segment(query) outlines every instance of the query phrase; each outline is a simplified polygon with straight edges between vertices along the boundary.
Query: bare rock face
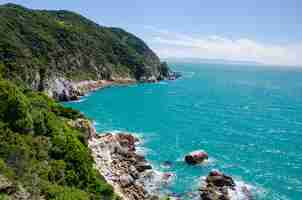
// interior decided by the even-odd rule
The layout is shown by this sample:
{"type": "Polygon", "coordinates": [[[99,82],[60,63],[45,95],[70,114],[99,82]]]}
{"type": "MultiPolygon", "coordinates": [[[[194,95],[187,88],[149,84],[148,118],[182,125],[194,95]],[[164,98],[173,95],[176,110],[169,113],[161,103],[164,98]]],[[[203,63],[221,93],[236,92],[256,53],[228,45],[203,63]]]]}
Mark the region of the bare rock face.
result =
{"type": "MultiPolygon", "coordinates": [[[[135,146],[139,139],[130,134],[108,134],[99,135],[94,138],[90,138],[89,142],[89,146],[92,151],[92,154],[96,163],[96,167],[105,178],[114,188],[117,193],[125,200],[159,200],[158,193],[153,190],[151,192],[150,188],[158,184],[158,187],[160,187],[158,183],[154,183],[153,180],[158,180],[157,175],[152,169],[152,167],[146,160],[144,156],[136,153],[135,146]]],[[[172,177],[167,175],[162,175],[161,178],[163,184],[168,181],[172,177]]]]}
{"type": "Polygon", "coordinates": [[[139,141],[138,138],[137,138],[130,134],[117,134],[117,139],[118,139],[121,146],[124,147],[128,148],[131,151],[135,151],[135,144],[139,141]]]}
{"type": "MultiPolygon", "coordinates": [[[[30,200],[31,198],[30,192],[29,194],[23,187],[19,186],[17,191],[16,192],[13,196],[13,199],[18,200],[30,200]]],[[[36,199],[42,199],[42,197],[36,197],[36,199]]]]}
{"type": "Polygon", "coordinates": [[[51,97],[60,101],[68,101],[79,100],[80,96],[83,96],[83,94],[76,86],[73,82],[62,77],[52,77],[48,79],[45,79],[43,83],[40,83],[44,85],[42,86],[41,86],[46,93],[47,93],[49,97],[51,97]]]}
{"type": "Polygon", "coordinates": [[[13,186],[12,182],[7,179],[7,178],[2,175],[0,175],[0,192],[3,192],[7,190],[11,190],[13,186]]]}
{"type": "Polygon", "coordinates": [[[124,78],[147,82],[153,82],[169,78],[170,69],[166,63],[162,63],[157,55],[150,49],[146,43],[134,35],[122,29],[109,27],[101,26],[81,15],[68,11],[52,11],[28,9],[17,5],[18,9],[7,4],[0,7],[0,19],[6,19],[6,23],[1,23],[1,33],[10,33],[0,40],[0,46],[7,46],[15,48],[5,48],[0,54],[0,61],[6,61],[0,63],[4,65],[3,76],[8,79],[23,83],[35,90],[48,92],[50,96],[62,101],[75,100],[78,98],[80,90],[74,86],[74,81],[96,81],[105,80],[109,81],[115,78],[124,79],[124,78]],[[19,24],[12,32],[10,24],[19,24]],[[47,35],[47,39],[43,38],[38,33],[43,33],[47,35]],[[26,32],[20,27],[26,27],[26,32]],[[21,14],[23,21],[18,18],[21,14]],[[43,27],[39,22],[43,21],[43,27]]]}
{"type": "MultiPolygon", "coordinates": [[[[9,199],[16,200],[30,200],[31,198],[31,194],[28,192],[20,185],[13,184],[9,179],[2,175],[0,175],[0,193],[2,193],[7,194],[9,199]]],[[[37,199],[42,199],[42,197],[37,197],[37,199]]]]}
{"type": "Polygon", "coordinates": [[[89,138],[95,138],[97,136],[95,127],[92,124],[88,119],[80,118],[78,119],[69,121],[69,125],[82,131],[80,132],[83,133],[84,136],[87,141],[88,141],[89,138]]]}

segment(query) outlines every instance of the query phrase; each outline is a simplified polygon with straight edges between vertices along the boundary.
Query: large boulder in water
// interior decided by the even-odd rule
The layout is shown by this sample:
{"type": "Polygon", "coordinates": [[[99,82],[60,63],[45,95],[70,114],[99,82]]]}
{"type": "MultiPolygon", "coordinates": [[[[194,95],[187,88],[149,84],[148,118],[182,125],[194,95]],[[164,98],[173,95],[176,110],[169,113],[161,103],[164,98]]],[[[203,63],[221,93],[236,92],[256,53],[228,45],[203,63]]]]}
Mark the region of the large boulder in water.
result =
{"type": "Polygon", "coordinates": [[[195,151],[193,152],[192,152],[188,155],[185,156],[185,162],[191,165],[194,165],[199,164],[208,159],[208,154],[204,151],[195,151]]]}
{"type": "Polygon", "coordinates": [[[211,172],[210,172],[205,181],[205,185],[200,189],[201,192],[200,196],[202,200],[229,200],[231,199],[228,191],[231,190],[235,190],[235,183],[231,177],[224,174],[218,171],[213,171],[211,172]]]}
{"type": "Polygon", "coordinates": [[[210,183],[217,187],[225,187],[223,186],[229,187],[233,189],[234,189],[235,185],[235,183],[232,177],[226,175],[218,171],[215,170],[210,172],[206,180],[207,183],[210,183]]]}

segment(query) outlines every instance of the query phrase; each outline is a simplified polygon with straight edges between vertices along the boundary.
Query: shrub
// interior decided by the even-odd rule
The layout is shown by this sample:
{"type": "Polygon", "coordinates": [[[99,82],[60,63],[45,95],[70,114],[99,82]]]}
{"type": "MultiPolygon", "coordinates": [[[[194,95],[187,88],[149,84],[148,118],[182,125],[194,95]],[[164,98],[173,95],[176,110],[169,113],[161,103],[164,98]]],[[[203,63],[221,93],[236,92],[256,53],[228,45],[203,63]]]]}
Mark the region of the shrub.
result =
{"type": "Polygon", "coordinates": [[[29,112],[30,106],[30,104],[28,100],[22,92],[14,85],[6,81],[1,80],[3,81],[0,81],[0,119],[1,119],[5,122],[9,123],[12,130],[17,131],[15,132],[26,133],[31,132],[33,127],[33,122],[31,116],[29,112]]]}
{"type": "Polygon", "coordinates": [[[25,187],[28,192],[35,196],[45,196],[49,199],[63,199],[61,200],[77,199],[81,200],[88,199],[106,199],[110,200],[118,198],[114,194],[112,187],[108,185],[102,176],[93,168],[94,163],[87,145],[82,139],[87,137],[85,131],[70,126],[66,123],[78,117],[83,117],[79,112],[71,109],[66,109],[42,94],[19,88],[7,81],[0,81],[0,173],[4,174],[15,182],[18,182],[25,187]]]}

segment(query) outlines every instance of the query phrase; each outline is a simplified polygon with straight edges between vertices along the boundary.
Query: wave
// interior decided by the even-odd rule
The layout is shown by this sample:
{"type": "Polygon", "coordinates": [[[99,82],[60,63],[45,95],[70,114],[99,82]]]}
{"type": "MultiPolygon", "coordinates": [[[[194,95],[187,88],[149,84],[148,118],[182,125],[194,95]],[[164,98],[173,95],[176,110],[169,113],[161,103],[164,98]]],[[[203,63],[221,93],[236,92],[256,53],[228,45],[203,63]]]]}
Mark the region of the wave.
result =
{"type": "Polygon", "coordinates": [[[195,74],[195,72],[182,71],[178,71],[180,72],[182,76],[180,77],[188,78],[192,78],[195,74]]]}
{"type": "Polygon", "coordinates": [[[155,84],[161,85],[165,85],[169,84],[165,81],[160,81],[155,84]]]}
{"type": "Polygon", "coordinates": [[[163,172],[156,170],[153,169],[152,171],[148,171],[141,181],[147,191],[152,194],[156,194],[162,197],[163,197],[171,193],[168,188],[169,188],[169,184],[170,186],[176,178],[176,174],[175,174],[171,172],[163,172]]]}
{"type": "MultiPolygon", "coordinates": [[[[154,154],[154,151],[151,149],[141,146],[136,146],[136,153],[140,155],[146,156],[147,155],[154,154]]],[[[139,143],[138,145],[140,145],[139,143]]]]}
{"type": "Polygon", "coordinates": [[[235,180],[235,190],[228,189],[228,190],[230,197],[231,200],[249,200],[254,198],[252,198],[253,196],[252,191],[256,189],[253,186],[246,183],[242,181],[235,180]]]}
{"type": "Polygon", "coordinates": [[[87,99],[85,98],[81,98],[78,100],[69,101],[68,103],[78,103],[87,101],[87,99]]]}
{"type": "Polygon", "coordinates": [[[98,126],[99,124],[97,121],[93,120],[93,122],[92,122],[94,127],[98,126]]]}

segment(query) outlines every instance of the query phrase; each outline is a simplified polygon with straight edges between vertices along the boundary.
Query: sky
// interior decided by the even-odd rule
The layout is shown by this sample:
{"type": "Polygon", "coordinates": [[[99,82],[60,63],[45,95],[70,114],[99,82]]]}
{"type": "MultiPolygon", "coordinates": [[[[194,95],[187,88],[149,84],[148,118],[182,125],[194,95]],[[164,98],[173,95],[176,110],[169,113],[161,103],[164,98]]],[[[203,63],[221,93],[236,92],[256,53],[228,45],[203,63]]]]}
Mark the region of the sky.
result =
{"type": "Polygon", "coordinates": [[[96,22],[101,25],[119,27],[123,28],[141,38],[162,58],[189,58],[212,59],[220,59],[242,61],[252,61],[266,64],[287,65],[295,65],[302,66],[302,0],[226,0],[154,0],[150,1],[136,0],[85,0],[14,0],[10,1],[0,0],[0,5],[8,2],[20,4],[28,8],[41,9],[62,9],[75,11],[96,22]]]}

